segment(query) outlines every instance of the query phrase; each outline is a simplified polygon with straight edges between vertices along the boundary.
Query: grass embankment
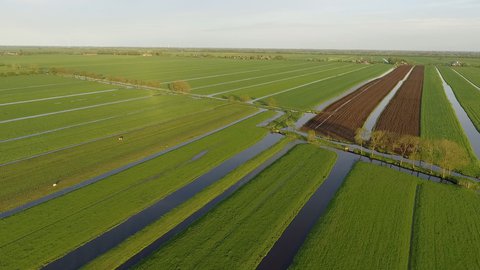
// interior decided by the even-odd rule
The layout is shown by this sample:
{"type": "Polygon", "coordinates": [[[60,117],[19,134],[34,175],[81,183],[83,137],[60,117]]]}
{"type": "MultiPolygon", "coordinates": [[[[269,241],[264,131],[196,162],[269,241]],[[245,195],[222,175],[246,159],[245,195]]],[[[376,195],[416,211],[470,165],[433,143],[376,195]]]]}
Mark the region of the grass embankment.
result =
{"type": "Polygon", "coordinates": [[[441,80],[434,66],[426,66],[422,98],[421,117],[421,138],[436,140],[445,139],[455,142],[463,148],[468,155],[468,164],[460,171],[470,174],[474,174],[480,170],[480,169],[477,159],[472,150],[470,143],[466,137],[452,107],[445,94],[441,80]]]}
{"type": "Polygon", "coordinates": [[[472,191],[454,186],[430,182],[387,168],[361,162],[355,165],[324,216],[320,220],[310,234],[305,244],[295,258],[292,269],[311,269],[315,268],[342,269],[479,269],[480,261],[477,255],[480,251],[480,220],[479,216],[480,198],[479,194],[472,191]]]}
{"type": "MultiPolygon", "coordinates": [[[[351,88],[369,79],[380,75],[393,67],[389,65],[378,64],[369,67],[330,79],[314,84],[291,91],[280,94],[272,97],[277,102],[279,106],[293,109],[306,110],[315,109],[315,107],[324,102],[341,94],[351,88]]],[[[366,67],[363,65],[354,65],[355,69],[366,67]]],[[[339,74],[347,71],[343,70],[338,70],[336,74],[339,74]]]]}
{"type": "Polygon", "coordinates": [[[156,269],[160,267],[166,269],[180,268],[185,269],[254,269],[265,255],[308,199],[324,180],[335,160],[335,154],[315,147],[311,145],[301,145],[296,147],[225,201],[192,226],[185,232],[159,250],[138,266],[139,269],[156,269]]]}
{"type": "Polygon", "coordinates": [[[223,126],[254,112],[256,108],[241,106],[226,106],[194,115],[189,115],[124,134],[124,141],[118,141],[117,137],[103,139],[62,151],[2,167],[2,174],[0,180],[0,210],[5,210],[14,207],[72,185],[114,169],[151,154],[155,153],[223,126]],[[52,184],[58,182],[57,187],[52,187],[52,184]]]}
{"type": "Polygon", "coordinates": [[[451,68],[447,67],[439,67],[439,69],[446,82],[450,85],[455,94],[456,97],[463,108],[479,132],[480,132],[480,91],[473,86],[467,81],[463,78],[454,72],[451,68]]]}
{"type": "Polygon", "coordinates": [[[246,175],[285,147],[291,140],[289,139],[283,139],[283,140],[242,165],[225,177],[210,186],[180,206],[170,212],[157,221],[126,240],[116,247],[93,261],[84,267],[84,269],[114,269],[144,248],[173,228],[217,196],[221,194],[227,189],[246,175]]]}
{"type": "Polygon", "coordinates": [[[357,163],[349,175],[325,214],[311,232],[306,242],[297,255],[291,268],[298,269],[406,269],[408,265],[410,235],[416,185],[416,181],[414,177],[391,170],[364,163],[357,163]]]}
{"type": "Polygon", "coordinates": [[[0,268],[10,269],[15,268],[24,269],[37,268],[67,253],[71,250],[93,238],[183,186],[184,186],[232,156],[258,141],[268,132],[264,129],[254,128],[256,124],[272,116],[274,113],[263,113],[210,136],[152,160],[93,184],[0,221],[0,268]],[[200,153],[206,152],[201,158],[193,159],[200,153]]]}

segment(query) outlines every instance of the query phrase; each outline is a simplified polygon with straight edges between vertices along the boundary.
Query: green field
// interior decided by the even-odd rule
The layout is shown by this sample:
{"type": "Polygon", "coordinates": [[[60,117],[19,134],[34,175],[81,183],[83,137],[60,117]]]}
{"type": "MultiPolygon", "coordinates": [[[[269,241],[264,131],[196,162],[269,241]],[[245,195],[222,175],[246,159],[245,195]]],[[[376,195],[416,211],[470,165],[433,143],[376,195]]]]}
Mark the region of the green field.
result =
{"type": "Polygon", "coordinates": [[[480,224],[480,198],[478,193],[471,191],[448,186],[429,183],[425,183],[419,186],[419,191],[417,205],[415,212],[414,235],[412,245],[412,259],[411,263],[412,269],[478,269],[480,265],[480,224]]]}
{"type": "Polygon", "coordinates": [[[239,167],[222,179],[213,184],[164,216],[141,231],[132,236],[113,249],[99,257],[83,268],[85,269],[112,269],[117,267],[148,245],[163,235],[193,213],[202,207],[250,172],[276,153],[284,148],[292,140],[288,139],[283,140],[260,154],[239,167]]]}
{"type": "Polygon", "coordinates": [[[480,87],[480,68],[478,67],[457,67],[459,68],[454,68],[454,69],[465,77],[478,87],[480,87]]]}
{"type": "Polygon", "coordinates": [[[254,128],[256,124],[272,116],[272,113],[263,113],[254,117],[174,151],[98,182],[10,217],[1,220],[0,237],[0,267],[5,268],[36,268],[64,254],[122,221],[197,178],[230,157],[261,139],[268,132],[264,129],[254,128]],[[200,159],[193,159],[197,154],[207,151],[200,159]]]}
{"type": "MultiPolygon", "coordinates": [[[[291,91],[276,95],[272,97],[281,107],[304,110],[314,110],[316,106],[330,99],[340,95],[350,88],[370,79],[380,75],[387,71],[392,66],[381,64],[376,64],[378,65],[365,66],[360,70],[333,78],[317,83],[291,91]]],[[[362,66],[356,68],[357,69],[363,67],[362,66]]]]}
{"type": "Polygon", "coordinates": [[[357,163],[347,178],[335,198],[331,203],[327,212],[313,229],[304,245],[297,255],[291,268],[296,269],[407,269],[409,252],[410,236],[416,185],[417,181],[414,177],[391,170],[364,163],[357,163]]]}
{"type": "Polygon", "coordinates": [[[324,216],[320,220],[297,255],[291,269],[421,269],[477,269],[480,265],[480,261],[477,255],[480,251],[480,232],[478,211],[480,204],[479,193],[457,187],[425,181],[410,175],[388,168],[361,162],[355,165],[324,216]]]}
{"type": "Polygon", "coordinates": [[[441,80],[434,66],[425,66],[425,75],[422,95],[421,120],[421,138],[436,140],[445,139],[455,142],[463,148],[464,148],[468,156],[469,162],[462,171],[473,174],[480,169],[477,159],[472,150],[470,143],[466,137],[452,107],[445,94],[441,80]]]}
{"type": "Polygon", "coordinates": [[[473,123],[480,132],[480,91],[473,86],[460,76],[454,72],[451,68],[445,67],[439,67],[439,69],[447,83],[449,84],[454,92],[456,97],[466,112],[473,123]]]}
{"type": "Polygon", "coordinates": [[[155,253],[137,267],[141,269],[156,269],[159,265],[166,269],[180,268],[185,269],[197,268],[202,269],[254,269],[265,255],[301,207],[313,193],[327,175],[335,159],[334,153],[321,150],[309,145],[302,145],[295,148],[208,214],[188,230],[155,253]],[[303,163],[296,163],[300,159],[303,163]]]}
{"type": "MultiPolygon", "coordinates": [[[[1,167],[3,173],[0,179],[0,209],[3,210],[11,208],[77,183],[89,178],[103,173],[162,150],[220,127],[249,114],[253,113],[255,109],[239,105],[218,107],[213,109],[204,109],[200,112],[192,112],[186,115],[178,114],[176,110],[157,116],[164,117],[163,121],[147,124],[145,126],[122,133],[124,140],[120,142],[116,136],[101,137],[63,150],[1,167]],[[51,170],[60,166],[63,170],[51,170]],[[52,183],[57,183],[58,187],[52,187],[52,183]]],[[[25,155],[39,149],[45,151],[49,147],[41,148],[41,142],[48,143],[45,139],[52,136],[41,136],[33,139],[32,144],[20,148],[18,153],[25,155]]],[[[74,143],[72,136],[76,136],[78,142],[84,139],[74,130],[53,136],[52,141],[63,145],[74,143]]],[[[18,155],[15,148],[1,145],[12,155],[18,155]]],[[[97,130],[93,126],[94,132],[89,136],[94,137],[103,129],[97,130]]],[[[130,127],[134,124],[138,124],[138,120],[132,117],[130,127]]],[[[114,125],[119,128],[123,127],[123,121],[114,125]]],[[[102,132],[111,132],[107,125],[102,132]]],[[[23,144],[25,142],[17,141],[13,145],[23,144]]],[[[91,127],[87,126],[84,129],[87,133],[91,127]]]]}

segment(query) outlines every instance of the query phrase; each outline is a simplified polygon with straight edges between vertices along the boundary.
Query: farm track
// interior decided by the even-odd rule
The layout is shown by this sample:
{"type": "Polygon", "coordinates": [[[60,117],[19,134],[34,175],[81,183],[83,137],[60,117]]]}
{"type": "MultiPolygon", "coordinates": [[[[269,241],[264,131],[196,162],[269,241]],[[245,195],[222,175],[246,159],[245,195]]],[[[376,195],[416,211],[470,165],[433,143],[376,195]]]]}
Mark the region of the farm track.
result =
{"type": "Polygon", "coordinates": [[[478,86],[466,77],[456,70],[454,69],[452,69],[452,70],[465,80],[478,90],[480,91],[480,87],[478,86]]]}
{"type": "Polygon", "coordinates": [[[353,141],[356,129],[362,127],[367,118],[386,95],[394,88],[396,84],[406,76],[411,69],[411,66],[400,66],[390,73],[381,78],[372,81],[366,84],[355,91],[332,104],[308,122],[304,127],[309,129],[313,129],[318,133],[335,138],[344,139],[353,141]]]}
{"type": "Polygon", "coordinates": [[[403,84],[390,102],[380,116],[375,127],[376,130],[383,130],[401,135],[405,135],[420,136],[420,119],[421,101],[424,77],[424,66],[416,66],[409,77],[403,84]]]}

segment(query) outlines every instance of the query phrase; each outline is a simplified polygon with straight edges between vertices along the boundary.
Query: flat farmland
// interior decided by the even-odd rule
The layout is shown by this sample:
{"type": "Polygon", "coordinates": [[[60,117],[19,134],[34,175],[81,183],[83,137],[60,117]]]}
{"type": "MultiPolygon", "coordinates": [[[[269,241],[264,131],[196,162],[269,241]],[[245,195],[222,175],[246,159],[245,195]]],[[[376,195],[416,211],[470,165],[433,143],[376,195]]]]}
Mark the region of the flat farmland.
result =
{"type": "Polygon", "coordinates": [[[360,69],[350,73],[345,74],[337,73],[341,75],[311,85],[273,96],[271,97],[278,103],[279,107],[303,110],[315,110],[316,107],[326,101],[338,96],[350,88],[370,79],[378,76],[387,71],[392,67],[382,64],[378,64],[376,65],[368,66],[363,69],[360,69]]]}
{"type": "Polygon", "coordinates": [[[414,224],[414,236],[412,239],[412,252],[411,269],[478,269],[480,265],[480,224],[480,198],[478,193],[460,188],[430,183],[424,183],[419,187],[418,200],[416,206],[414,224]]]}
{"type": "MultiPolygon", "coordinates": [[[[253,113],[256,109],[239,105],[209,109],[205,108],[200,112],[176,115],[174,111],[163,114],[164,120],[148,124],[121,133],[124,141],[118,141],[118,135],[109,135],[71,145],[72,141],[71,136],[77,136],[77,140],[84,139],[75,131],[70,131],[66,134],[59,135],[58,141],[68,145],[56,151],[35,156],[1,167],[2,173],[0,180],[0,192],[1,210],[8,209],[72,185],[134,161],[210,131],[253,113]],[[58,188],[52,187],[52,183],[58,183],[58,188]],[[62,170],[54,170],[58,167],[62,167],[62,170]],[[64,160],[69,160],[68,164],[64,160]]],[[[44,142],[41,135],[32,142],[31,149],[42,150],[41,143],[48,145],[53,138],[47,136],[44,142]]],[[[16,156],[15,148],[8,148],[10,155],[16,156]]],[[[132,118],[129,124],[130,128],[139,120],[132,118]]],[[[122,121],[113,125],[122,129],[122,121]]],[[[26,155],[30,149],[26,148],[22,153],[26,155]]],[[[93,131],[92,137],[98,136],[97,131],[93,131]]],[[[103,132],[110,132],[107,125],[103,132]]]]}
{"type": "Polygon", "coordinates": [[[301,145],[296,147],[225,201],[206,215],[189,229],[153,254],[136,268],[141,269],[156,269],[160,265],[166,269],[178,268],[187,269],[197,268],[204,269],[219,269],[223,268],[242,269],[254,269],[265,255],[295,215],[326,177],[335,160],[335,154],[309,145],[301,145]],[[294,161],[298,160],[303,160],[301,164],[294,161]]]}
{"type": "Polygon", "coordinates": [[[242,165],[224,177],[191,198],[186,202],[180,206],[172,210],[161,218],[129,238],[103,255],[98,257],[81,269],[112,269],[118,267],[123,263],[147,246],[167,233],[182,221],[187,218],[230,187],[235,184],[258,166],[280,151],[284,149],[291,139],[286,138],[276,144],[242,165]]]}
{"type": "Polygon", "coordinates": [[[333,76],[338,73],[351,71],[362,67],[361,65],[338,63],[333,63],[322,67],[322,68],[315,71],[310,71],[303,74],[295,76],[290,76],[294,78],[289,78],[288,76],[284,76],[272,82],[272,83],[243,87],[237,90],[219,94],[216,96],[227,98],[230,96],[247,96],[254,100],[270,94],[274,94],[291,88],[296,87],[333,76]]]}
{"type": "Polygon", "coordinates": [[[19,268],[24,269],[37,268],[61,256],[80,245],[104,232],[129,217],[191,182],[229,158],[263,138],[269,132],[265,129],[256,128],[255,125],[271,117],[273,113],[262,113],[202,139],[100,181],[4,219],[0,228],[0,268],[19,268]]]}
{"type": "Polygon", "coordinates": [[[398,90],[395,95],[383,111],[377,121],[375,128],[377,130],[382,130],[401,135],[405,135],[420,136],[420,117],[421,101],[424,77],[424,66],[415,66],[411,73],[407,79],[398,90]]]}
{"type": "Polygon", "coordinates": [[[415,177],[389,169],[365,163],[359,161],[350,173],[334,199],[330,204],[326,213],[313,228],[304,244],[294,260],[291,269],[407,269],[410,243],[410,236],[417,181],[415,177]]]}
{"type": "Polygon", "coordinates": [[[480,68],[478,67],[457,67],[453,69],[458,72],[465,77],[477,87],[480,87],[480,68]]]}
{"type": "Polygon", "coordinates": [[[143,56],[122,56],[100,55],[85,56],[79,55],[67,55],[63,56],[55,55],[35,55],[37,56],[14,57],[0,57],[0,61],[7,63],[11,62],[22,63],[33,63],[43,67],[50,67],[63,68],[79,72],[90,72],[107,76],[118,77],[148,81],[154,81],[162,83],[165,88],[169,82],[177,80],[187,80],[192,87],[197,87],[219,82],[239,79],[238,75],[247,77],[254,76],[256,72],[261,72],[266,71],[273,72],[280,67],[286,67],[294,65],[303,65],[309,63],[305,61],[289,60],[290,61],[272,60],[268,61],[262,60],[241,60],[217,58],[162,56],[141,57],[143,56]]]}
{"type": "Polygon", "coordinates": [[[446,139],[455,142],[464,149],[467,154],[468,164],[461,170],[471,174],[475,174],[479,167],[476,157],[466,136],[444,91],[441,79],[436,71],[435,67],[428,64],[425,68],[424,86],[422,94],[421,123],[421,132],[420,136],[425,139],[437,140],[446,139]]]}
{"type": "Polygon", "coordinates": [[[390,92],[399,81],[405,77],[411,68],[411,66],[399,66],[394,70],[381,78],[377,79],[366,84],[355,91],[335,102],[329,106],[306,124],[306,127],[314,130],[319,133],[336,138],[353,140],[356,129],[362,127],[367,118],[384,97],[390,92]]]}
{"type": "Polygon", "coordinates": [[[454,92],[456,97],[463,108],[479,132],[480,130],[480,91],[473,86],[463,78],[459,75],[454,72],[451,68],[447,67],[438,67],[441,73],[445,80],[451,87],[454,92]]]}
{"type": "Polygon", "coordinates": [[[231,95],[227,93],[235,94],[243,89],[248,89],[261,86],[266,87],[271,84],[278,82],[290,80],[307,76],[313,74],[319,74],[331,68],[338,68],[345,65],[341,65],[337,63],[322,62],[318,63],[306,63],[299,65],[290,65],[286,68],[271,70],[268,72],[256,72],[253,74],[242,75],[243,78],[231,80],[226,80],[222,78],[223,81],[193,88],[192,91],[198,94],[222,96],[226,96],[231,95]]]}

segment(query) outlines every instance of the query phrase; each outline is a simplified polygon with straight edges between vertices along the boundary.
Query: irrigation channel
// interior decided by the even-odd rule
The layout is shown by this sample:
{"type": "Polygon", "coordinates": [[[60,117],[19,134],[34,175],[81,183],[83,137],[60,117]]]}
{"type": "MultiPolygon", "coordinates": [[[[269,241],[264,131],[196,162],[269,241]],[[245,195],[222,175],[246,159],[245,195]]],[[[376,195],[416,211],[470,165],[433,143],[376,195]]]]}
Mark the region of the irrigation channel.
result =
{"type": "Polygon", "coordinates": [[[221,194],[208,203],[200,209],[191,215],[178,225],[164,235],[157,239],[152,243],[130,258],[118,267],[117,269],[128,269],[138,263],[143,259],[155,251],[169,241],[175,236],[186,229],[194,222],[206,214],[218,204],[230,196],[236,191],[254,178],[265,169],[284,155],[292,148],[296,145],[301,143],[301,141],[297,141],[289,144],[280,151],[252,171],[221,194]]]}
{"type": "Polygon", "coordinates": [[[480,134],[457,99],[451,87],[447,84],[437,67],[436,69],[442,81],[444,90],[447,97],[451,104],[464,131],[468,138],[477,158],[480,159],[480,134]]]}
{"type": "MultiPolygon", "coordinates": [[[[259,142],[224,162],[210,171],[197,178],[192,182],[174,192],[145,209],[129,218],[108,231],[86,243],[53,262],[45,266],[44,269],[77,269],[119,244],[126,239],[157,220],[170,211],[188,200],[206,188],[224,177],[238,167],[275,144],[283,138],[282,134],[271,133],[259,142]]],[[[232,189],[231,193],[236,191],[232,189]]]]}
{"type": "MultiPolygon", "coordinates": [[[[180,148],[194,142],[241,122],[259,114],[266,111],[264,108],[255,113],[242,118],[212,131],[206,133],[187,141],[144,158],[128,164],[95,177],[89,179],[78,184],[68,187],[57,192],[51,194],[32,201],[18,207],[0,213],[0,219],[8,217],[27,209],[56,198],[64,195],[68,193],[79,189],[102,180],[106,178],[124,171],[129,169],[140,164],[148,161],[180,148]]],[[[272,121],[281,115],[277,114],[267,121],[272,121]]]]}
{"type": "MultiPolygon", "coordinates": [[[[292,221],[257,267],[258,270],[281,269],[288,269],[297,253],[313,228],[318,221],[325,213],[330,203],[343,183],[353,166],[357,161],[362,160],[362,157],[354,153],[343,151],[328,147],[324,147],[325,149],[336,152],[338,156],[337,160],[328,177],[307,202],[292,221]]],[[[441,182],[440,178],[421,173],[414,173],[413,171],[394,165],[387,165],[393,169],[397,169],[402,172],[409,173],[424,179],[437,182],[441,182]]],[[[364,158],[372,163],[383,166],[385,162],[364,158]]]]}

